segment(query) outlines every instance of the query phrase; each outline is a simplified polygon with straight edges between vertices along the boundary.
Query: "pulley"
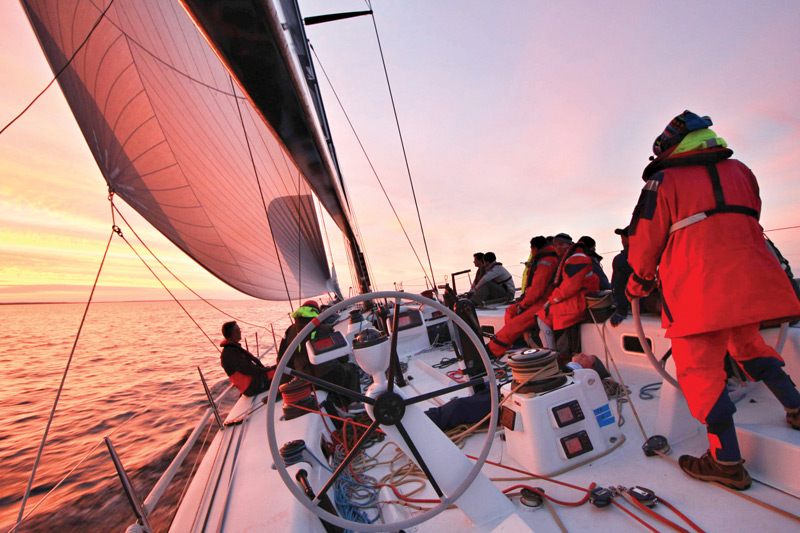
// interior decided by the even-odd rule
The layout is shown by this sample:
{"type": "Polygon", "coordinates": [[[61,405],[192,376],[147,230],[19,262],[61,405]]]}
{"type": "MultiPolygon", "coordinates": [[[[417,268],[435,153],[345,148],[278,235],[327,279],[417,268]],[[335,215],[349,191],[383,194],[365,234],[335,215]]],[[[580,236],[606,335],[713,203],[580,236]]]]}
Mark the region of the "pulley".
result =
{"type": "Polygon", "coordinates": [[[608,507],[611,503],[614,496],[613,492],[607,488],[601,487],[596,487],[589,492],[589,502],[599,508],[603,508],[608,507]]]}
{"type": "Polygon", "coordinates": [[[653,435],[643,444],[642,449],[645,455],[649,457],[666,454],[670,451],[670,447],[666,438],[660,435],[653,435]]]}

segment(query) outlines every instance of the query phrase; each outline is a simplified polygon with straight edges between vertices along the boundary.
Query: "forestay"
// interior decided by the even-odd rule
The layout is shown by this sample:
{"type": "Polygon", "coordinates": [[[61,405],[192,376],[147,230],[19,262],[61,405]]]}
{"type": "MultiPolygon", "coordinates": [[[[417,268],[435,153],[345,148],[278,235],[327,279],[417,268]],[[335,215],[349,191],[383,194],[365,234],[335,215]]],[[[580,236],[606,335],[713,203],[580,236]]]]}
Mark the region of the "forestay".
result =
{"type": "Polygon", "coordinates": [[[252,296],[267,299],[299,298],[326,293],[325,282],[330,276],[310,188],[286,146],[248,100],[178,2],[158,0],[82,0],[66,3],[43,0],[23,0],[23,5],[54,72],[58,72],[75,55],[58,80],[99,167],[109,186],[169,239],[209,271],[233,287],[252,296]]]}

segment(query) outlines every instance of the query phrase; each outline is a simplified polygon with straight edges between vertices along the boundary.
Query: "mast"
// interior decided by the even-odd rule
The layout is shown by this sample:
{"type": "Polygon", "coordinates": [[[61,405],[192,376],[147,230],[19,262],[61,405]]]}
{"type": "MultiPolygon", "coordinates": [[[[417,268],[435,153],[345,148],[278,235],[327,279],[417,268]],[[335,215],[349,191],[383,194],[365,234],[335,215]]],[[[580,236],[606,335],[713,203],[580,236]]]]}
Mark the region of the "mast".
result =
{"type": "Polygon", "coordinates": [[[349,201],[345,193],[342,178],[320,92],[299,8],[295,0],[242,0],[236,3],[235,16],[221,16],[225,8],[212,0],[179,0],[256,110],[281,140],[324,207],[347,239],[349,253],[357,275],[360,293],[370,292],[371,284],[363,253],[357,240],[349,201]]]}

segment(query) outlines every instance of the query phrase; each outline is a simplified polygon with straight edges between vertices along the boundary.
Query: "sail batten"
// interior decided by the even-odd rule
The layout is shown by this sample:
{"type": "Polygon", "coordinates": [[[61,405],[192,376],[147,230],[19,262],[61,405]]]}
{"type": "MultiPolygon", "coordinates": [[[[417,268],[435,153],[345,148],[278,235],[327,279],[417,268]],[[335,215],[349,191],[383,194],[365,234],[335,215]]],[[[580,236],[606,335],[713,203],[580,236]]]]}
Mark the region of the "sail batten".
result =
{"type": "Polygon", "coordinates": [[[330,273],[308,181],[293,155],[236,84],[225,67],[179,3],[167,0],[117,0],[109,7],[109,1],[81,0],[68,5],[50,0],[22,0],[30,21],[54,72],[58,72],[74,57],[57,79],[108,186],[183,251],[217,277],[246,294],[265,299],[301,298],[325,293],[330,273]],[[97,22],[104,9],[108,8],[105,18],[97,22]]]}

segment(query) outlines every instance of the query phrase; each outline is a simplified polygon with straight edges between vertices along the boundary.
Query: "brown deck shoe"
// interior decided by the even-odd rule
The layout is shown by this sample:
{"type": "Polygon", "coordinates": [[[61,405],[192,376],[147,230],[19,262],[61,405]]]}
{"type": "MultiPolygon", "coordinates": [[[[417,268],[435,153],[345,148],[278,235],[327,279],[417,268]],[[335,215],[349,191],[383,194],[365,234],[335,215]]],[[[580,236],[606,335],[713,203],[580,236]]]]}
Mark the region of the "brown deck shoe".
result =
{"type": "Polygon", "coordinates": [[[750,487],[752,481],[750,476],[747,471],[743,466],[744,460],[732,462],[722,462],[715,460],[711,455],[709,450],[704,455],[698,458],[687,455],[679,457],[679,464],[682,470],[688,475],[693,478],[705,481],[713,481],[737,490],[745,490],[750,487]]]}
{"type": "Polygon", "coordinates": [[[796,408],[794,409],[787,409],[786,420],[791,427],[796,430],[800,430],[800,408],[796,408]]]}

